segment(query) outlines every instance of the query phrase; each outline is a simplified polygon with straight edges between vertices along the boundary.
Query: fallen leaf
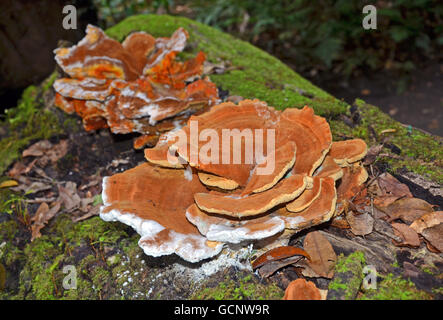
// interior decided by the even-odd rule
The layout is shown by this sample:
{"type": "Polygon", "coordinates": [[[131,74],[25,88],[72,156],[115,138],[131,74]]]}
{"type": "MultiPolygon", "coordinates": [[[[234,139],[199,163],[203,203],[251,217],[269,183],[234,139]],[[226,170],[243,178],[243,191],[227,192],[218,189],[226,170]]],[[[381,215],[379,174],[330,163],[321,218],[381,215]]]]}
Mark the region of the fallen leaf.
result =
{"type": "Polygon", "coordinates": [[[350,211],[346,212],[346,220],[349,224],[351,231],[354,235],[360,236],[364,236],[371,233],[373,231],[374,219],[370,214],[366,212],[364,213],[355,215],[353,211],[350,211]]]}
{"type": "Polygon", "coordinates": [[[6,188],[13,187],[18,185],[18,182],[14,180],[7,180],[0,183],[0,188],[6,188]]]}
{"type": "Polygon", "coordinates": [[[425,214],[433,211],[433,206],[421,199],[415,198],[402,198],[392,203],[385,208],[379,208],[389,216],[388,222],[398,219],[401,219],[404,223],[410,224],[421,217],[425,214]]]}
{"type": "Polygon", "coordinates": [[[56,199],[55,197],[51,197],[49,198],[45,197],[41,198],[37,197],[38,198],[31,199],[27,199],[26,202],[29,203],[41,203],[45,202],[50,203],[54,202],[56,199]]]}
{"type": "Polygon", "coordinates": [[[77,188],[75,183],[70,181],[68,181],[65,185],[65,187],[61,186],[58,187],[59,193],[59,198],[63,204],[65,210],[70,211],[79,207],[80,207],[81,203],[81,199],[79,195],[77,193],[77,188]]]}
{"type": "Polygon", "coordinates": [[[309,254],[303,249],[291,246],[282,246],[270,250],[266,252],[253,261],[252,268],[255,269],[262,266],[267,263],[274,261],[279,260],[297,255],[298,256],[303,256],[310,259],[309,254]]]}
{"type": "Polygon", "coordinates": [[[273,261],[270,262],[265,264],[258,268],[258,270],[260,277],[264,278],[268,278],[269,277],[277,271],[282,268],[292,264],[297,264],[302,258],[303,260],[303,256],[293,256],[281,260],[273,261]]]}
{"type": "Polygon", "coordinates": [[[310,267],[313,270],[321,277],[332,278],[334,274],[334,266],[337,258],[333,248],[329,241],[318,231],[314,231],[307,234],[304,241],[304,248],[311,258],[307,263],[310,267]]]}
{"type": "Polygon", "coordinates": [[[364,159],[363,163],[364,165],[368,165],[374,163],[377,157],[381,151],[383,147],[383,144],[378,144],[380,145],[375,145],[370,147],[364,159]]]}
{"type": "Polygon", "coordinates": [[[69,145],[68,140],[64,139],[66,140],[62,140],[51,148],[45,152],[45,154],[41,156],[39,160],[37,162],[41,167],[45,167],[48,163],[55,163],[60,159],[64,157],[67,153],[69,148],[69,145]]]}
{"type": "Polygon", "coordinates": [[[95,176],[97,177],[93,177],[91,181],[87,184],[80,187],[78,189],[82,191],[91,187],[98,185],[102,180],[102,179],[103,178],[95,176]]]}
{"type": "Polygon", "coordinates": [[[32,234],[31,241],[32,241],[41,236],[40,230],[44,227],[51,218],[53,218],[60,208],[60,203],[56,202],[54,206],[51,209],[46,202],[43,202],[39,207],[34,215],[31,219],[31,230],[32,234]]]}
{"type": "Polygon", "coordinates": [[[386,207],[392,203],[397,199],[405,197],[412,198],[413,196],[410,191],[407,185],[400,182],[394,177],[388,173],[383,173],[377,178],[376,182],[379,188],[379,192],[378,196],[374,200],[374,204],[379,207],[386,207]]]}
{"type": "Polygon", "coordinates": [[[90,209],[86,214],[71,218],[73,222],[77,222],[85,220],[91,217],[95,216],[99,214],[101,205],[97,205],[90,209]]]}
{"type": "Polygon", "coordinates": [[[420,241],[417,233],[411,228],[405,224],[401,223],[395,223],[395,222],[391,224],[394,230],[394,234],[402,239],[402,242],[400,243],[394,240],[392,240],[395,245],[398,246],[402,246],[419,247],[420,245],[420,241]]]}
{"type": "Polygon", "coordinates": [[[439,224],[439,225],[424,229],[421,234],[425,239],[428,245],[429,243],[433,248],[437,249],[439,253],[443,252],[443,224],[439,224]]]}
{"type": "Polygon", "coordinates": [[[20,176],[20,175],[29,173],[34,165],[36,163],[37,159],[34,159],[31,163],[26,166],[23,162],[16,162],[13,166],[8,172],[7,175],[10,177],[14,178],[20,176]]]}
{"type": "Polygon", "coordinates": [[[304,277],[311,278],[315,278],[319,277],[319,274],[312,269],[306,260],[302,260],[295,263],[294,262],[294,266],[301,269],[301,273],[304,277]]]}
{"type": "Polygon", "coordinates": [[[37,157],[43,156],[45,153],[53,147],[52,143],[47,140],[42,140],[35,143],[22,152],[22,157],[34,156],[37,157]]]}
{"type": "Polygon", "coordinates": [[[381,189],[387,194],[388,194],[400,197],[413,197],[407,185],[402,183],[389,173],[382,173],[377,179],[377,181],[381,189]]]}
{"type": "Polygon", "coordinates": [[[37,193],[38,192],[48,190],[52,188],[52,186],[43,182],[35,181],[30,184],[26,184],[22,183],[19,185],[15,187],[14,187],[10,189],[16,192],[23,192],[29,194],[37,193]]]}
{"type": "Polygon", "coordinates": [[[428,249],[433,252],[443,252],[443,211],[436,211],[425,214],[421,217],[413,222],[410,227],[425,238],[428,249]]]}
{"type": "Polygon", "coordinates": [[[80,201],[80,210],[86,213],[89,209],[91,204],[94,202],[94,198],[92,197],[88,197],[90,198],[82,198],[80,201]]]}
{"type": "Polygon", "coordinates": [[[379,208],[383,208],[388,206],[400,198],[397,196],[386,195],[384,196],[379,196],[375,198],[374,199],[374,205],[378,207],[379,208]]]}
{"type": "Polygon", "coordinates": [[[425,214],[413,222],[410,226],[413,229],[418,233],[421,233],[424,229],[433,227],[442,223],[443,223],[443,211],[433,211],[435,212],[430,212],[425,214]]]}
{"type": "Polygon", "coordinates": [[[309,282],[304,279],[299,278],[291,282],[288,286],[285,291],[284,300],[321,300],[322,298],[321,294],[319,290],[313,282],[309,281],[309,282]]]}

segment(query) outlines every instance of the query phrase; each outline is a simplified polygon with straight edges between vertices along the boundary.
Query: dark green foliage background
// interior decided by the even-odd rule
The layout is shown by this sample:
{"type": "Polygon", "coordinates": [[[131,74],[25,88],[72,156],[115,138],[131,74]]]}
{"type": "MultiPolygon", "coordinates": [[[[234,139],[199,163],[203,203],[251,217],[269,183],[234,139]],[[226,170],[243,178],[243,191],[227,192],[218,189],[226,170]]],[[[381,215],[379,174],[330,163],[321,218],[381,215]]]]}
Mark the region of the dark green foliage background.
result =
{"type": "Polygon", "coordinates": [[[174,15],[184,15],[228,32],[245,40],[249,41],[284,60],[295,61],[297,71],[302,73],[313,68],[349,75],[356,71],[367,70],[388,69],[406,72],[416,69],[422,60],[435,58],[443,47],[443,2],[436,0],[394,0],[390,1],[332,0],[313,1],[305,0],[193,0],[189,1],[159,0],[152,1],[134,0],[94,0],[102,27],[109,27],[129,15],[137,13],[166,13],[174,15]],[[361,9],[368,4],[374,4],[377,9],[377,30],[363,30],[362,25],[363,14],[361,9]]]}

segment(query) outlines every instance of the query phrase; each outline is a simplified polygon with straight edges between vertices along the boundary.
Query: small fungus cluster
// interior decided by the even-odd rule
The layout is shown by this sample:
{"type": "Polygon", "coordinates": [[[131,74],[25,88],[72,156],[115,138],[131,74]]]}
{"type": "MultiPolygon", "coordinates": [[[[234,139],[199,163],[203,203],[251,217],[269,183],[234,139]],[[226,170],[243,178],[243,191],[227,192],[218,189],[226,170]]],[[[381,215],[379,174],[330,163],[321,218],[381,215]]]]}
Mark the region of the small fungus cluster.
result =
{"type": "Polygon", "coordinates": [[[135,132],[142,134],[134,143],[134,147],[141,148],[147,145],[154,145],[160,133],[170,130],[184,122],[190,113],[201,111],[219,101],[217,87],[207,78],[202,78],[205,55],[200,51],[195,58],[183,62],[176,60],[176,55],[185,48],[188,34],[182,27],[176,30],[170,38],[156,38],[144,32],[133,32],[121,43],[108,37],[100,28],[88,25],[86,35],[78,44],[68,48],[59,48],[55,50],[55,60],[61,68],[69,77],[57,79],[54,84],[55,94],[55,105],[69,113],[75,112],[82,117],[85,130],[93,130],[109,127],[112,132],[124,134],[135,132]]]}
{"type": "MultiPolygon", "coordinates": [[[[342,212],[345,202],[356,196],[367,178],[367,173],[359,161],[366,155],[367,149],[365,142],[359,139],[333,142],[329,125],[325,119],[314,114],[313,110],[307,106],[302,109],[290,108],[279,111],[258,100],[243,100],[237,105],[230,102],[218,104],[203,114],[191,116],[183,128],[163,134],[155,147],[145,149],[146,162],[122,173],[103,179],[103,204],[100,215],[105,221],[119,221],[133,227],[141,236],[139,244],[147,255],[156,256],[175,254],[190,262],[195,262],[215,256],[221,251],[225,244],[247,243],[268,238],[286,237],[299,231],[327,221],[342,212]],[[245,132],[246,129],[263,134],[261,150],[251,161],[245,161],[249,152],[244,138],[242,143],[228,143],[228,149],[222,147],[221,137],[226,130],[245,132]],[[192,139],[193,126],[198,126],[199,131],[208,133],[204,139],[192,139]],[[211,153],[211,161],[192,156],[194,151],[211,153]],[[221,148],[208,150],[208,141],[221,148]],[[235,161],[234,154],[241,154],[242,161],[235,161]],[[270,172],[262,174],[259,169],[272,168],[270,172]],[[171,155],[181,160],[177,162],[170,162],[171,155]],[[268,148],[272,141],[274,148],[268,148]]],[[[256,143],[260,135],[253,135],[256,143]]]]}

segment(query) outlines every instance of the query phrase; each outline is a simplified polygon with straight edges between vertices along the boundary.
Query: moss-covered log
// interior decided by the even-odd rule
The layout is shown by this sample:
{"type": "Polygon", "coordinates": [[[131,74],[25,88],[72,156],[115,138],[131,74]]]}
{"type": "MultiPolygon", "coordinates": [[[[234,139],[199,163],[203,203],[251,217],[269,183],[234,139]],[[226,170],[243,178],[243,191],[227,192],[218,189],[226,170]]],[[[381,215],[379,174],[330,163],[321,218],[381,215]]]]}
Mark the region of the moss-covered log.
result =
{"type": "MultiPolygon", "coordinates": [[[[43,236],[31,243],[28,236],[19,236],[24,232],[6,212],[0,212],[0,275],[0,298],[11,299],[53,299],[192,298],[207,297],[218,298],[219,287],[208,285],[208,289],[202,291],[200,275],[194,274],[188,264],[178,263],[176,256],[159,259],[144,256],[137,244],[138,236],[122,224],[105,223],[97,217],[74,224],[67,213],[58,214],[42,232],[43,236]],[[63,266],[74,265],[77,271],[77,290],[63,289],[63,266]],[[188,276],[175,277],[180,273],[188,276]]],[[[224,74],[213,74],[211,78],[222,90],[228,90],[230,95],[237,95],[246,98],[258,98],[277,108],[298,108],[308,105],[314,108],[316,113],[326,117],[331,125],[335,141],[355,136],[364,139],[370,146],[381,143],[386,138],[383,154],[376,159],[375,164],[382,164],[394,173],[409,171],[423,176],[430,181],[441,185],[443,181],[443,149],[441,139],[396,122],[376,107],[359,100],[352,106],[335,98],[307,81],[276,58],[257,48],[220,31],[185,18],[166,16],[147,15],[131,17],[106,31],[109,36],[121,40],[131,32],[143,30],[157,36],[169,36],[179,27],[184,27],[190,34],[188,49],[182,54],[191,56],[200,50],[205,52],[209,61],[216,63],[224,62],[229,67],[224,74]]],[[[18,108],[9,112],[0,126],[0,173],[4,173],[10,164],[20,158],[21,151],[33,141],[54,136],[72,134],[72,130],[82,130],[77,117],[64,114],[53,107],[51,98],[54,75],[40,86],[28,88],[24,93],[18,108]]],[[[255,294],[249,296],[257,279],[240,277],[232,282],[226,279],[227,271],[222,271],[211,275],[213,283],[217,283],[217,279],[228,286],[233,298],[239,291],[242,298],[260,298],[255,294]]],[[[282,293],[276,288],[266,297],[280,297],[282,293]]],[[[14,195],[3,189],[2,202],[14,195]]],[[[266,292],[261,283],[258,292],[266,292]]],[[[248,260],[247,253],[242,259],[248,260]]]]}

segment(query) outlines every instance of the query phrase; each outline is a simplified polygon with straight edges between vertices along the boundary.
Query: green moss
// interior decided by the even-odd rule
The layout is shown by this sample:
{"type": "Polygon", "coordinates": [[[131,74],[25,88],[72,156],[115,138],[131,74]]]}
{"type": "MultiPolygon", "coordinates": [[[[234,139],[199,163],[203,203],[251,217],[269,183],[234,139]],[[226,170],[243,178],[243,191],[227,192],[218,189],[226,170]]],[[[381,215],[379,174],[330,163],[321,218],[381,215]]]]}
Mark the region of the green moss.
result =
{"type": "Polygon", "coordinates": [[[264,300],[281,299],[285,293],[279,287],[274,284],[264,284],[259,282],[256,278],[249,274],[238,280],[237,282],[226,277],[224,281],[219,283],[214,287],[209,287],[202,286],[203,288],[194,293],[189,299],[206,300],[264,300]]]}
{"type": "Polygon", "coordinates": [[[61,128],[55,115],[51,112],[47,110],[43,110],[42,90],[40,87],[30,86],[23,93],[20,102],[16,108],[6,110],[6,119],[0,125],[6,129],[8,134],[0,142],[0,174],[4,171],[10,163],[20,157],[20,150],[29,144],[31,141],[39,139],[46,139],[57,133],[61,133],[61,128]]]}
{"type": "Polygon", "coordinates": [[[29,246],[25,248],[24,253],[26,256],[27,260],[21,275],[22,279],[20,290],[20,295],[24,297],[29,295],[34,299],[56,299],[57,287],[54,271],[62,257],[56,245],[46,236],[43,236],[37,239],[29,246]]]}
{"type": "Polygon", "coordinates": [[[359,299],[364,300],[423,300],[432,299],[432,295],[416,288],[413,282],[404,279],[400,277],[394,277],[393,274],[389,274],[381,279],[384,279],[377,284],[377,289],[373,290],[369,290],[362,295],[359,299]]]}
{"type": "Polygon", "coordinates": [[[15,237],[19,230],[19,226],[15,220],[10,220],[0,223],[0,243],[4,241],[6,242],[11,241],[15,237]]]}
{"type": "Polygon", "coordinates": [[[335,271],[340,273],[341,272],[346,272],[351,271],[355,273],[356,272],[355,267],[355,265],[364,265],[366,262],[364,253],[361,251],[356,251],[351,254],[345,257],[342,253],[338,258],[335,267],[335,271]]]}
{"type": "Polygon", "coordinates": [[[49,90],[52,86],[56,79],[58,75],[57,71],[53,71],[51,75],[44,80],[41,85],[42,91],[45,92],[49,90]]]}
{"type": "MultiPolygon", "coordinates": [[[[28,212],[28,208],[26,204],[26,194],[18,192],[14,192],[8,188],[0,189],[0,213],[4,213],[8,214],[12,218],[16,218],[20,221],[25,224],[29,221],[30,218],[28,212]]],[[[18,225],[16,229],[18,231],[18,225]]]]}
{"type": "Polygon", "coordinates": [[[338,299],[354,299],[359,291],[363,278],[363,267],[365,264],[365,258],[364,253],[360,251],[357,251],[345,257],[342,253],[338,258],[335,267],[334,277],[329,284],[328,298],[333,300],[338,299]]]}
{"type": "Polygon", "coordinates": [[[127,236],[126,232],[123,230],[123,226],[117,223],[109,223],[104,221],[98,217],[94,217],[77,224],[73,224],[71,220],[68,216],[64,216],[59,219],[55,228],[57,233],[61,234],[65,244],[74,247],[84,245],[97,245],[102,246],[114,243],[119,239],[127,236]]]}
{"type": "Polygon", "coordinates": [[[6,274],[8,274],[10,269],[17,265],[21,265],[24,260],[23,251],[14,244],[13,242],[19,230],[19,226],[15,220],[10,220],[4,222],[0,224],[0,263],[4,264],[6,274]]]}
{"type": "Polygon", "coordinates": [[[110,272],[104,268],[99,266],[94,269],[94,273],[92,279],[93,288],[100,293],[109,282],[111,278],[110,276],[110,272]]]}
{"type": "Polygon", "coordinates": [[[57,220],[55,224],[42,231],[43,235],[26,246],[24,253],[26,262],[20,275],[20,296],[35,299],[100,299],[103,289],[109,280],[111,272],[106,265],[103,252],[106,244],[116,244],[118,240],[127,236],[123,225],[107,223],[97,217],[74,224],[68,215],[62,215],[57,220]],[[77,290],[65,290],[62,285],[65,275],[62,267],[66,265],[74,265],[78,273],[77,284],[77,290]],[[92,252],[80,260],[73,255],[74,250],[92,252]]]}
{"type": "Polygon", "coordinates": [[[430,136],[418,130],[411,127],[405,126],[394,120],[375,106],[370,105],[361,100],[357,99],[355,103],[361,115],[362,120],[361,124],[352,129],[340,120],[336,120],[330,121],[335,140],[341,140],[344,136],[351,137],[355,137],[363,139],[370,145],[374,143],[369,129],[368,131],[369,126],[373,128],[380,138],[386,137],[388,142],[398,147],[401,151],[400,157],[387,148],[383,149],[382,153],[389,154],[389,157],[378,158],[376,161],[383,161],[388,164],[392,173],[405,169],[422,175],[440,184],[443,184],[443,142],[441,138],[430,136]],[[382,131],[388,129],[394,129],[395,132],[381,134],[382,131]]]}
{"type": "Polygon", "coordinates": [[[175,17],[163,15],[142,15],[130,17],[106,31],[108,35],[120,41],[133,31],[140,30],[148,32],[156,36],[169,36],[179,27],[185,28],[190,34],[189,42],[193,54],[201,50],[207,55],[207,59],[212,62],[218,62],[222,61],[232,65],[234,70],[218,75],[211,75],[211,79],[219,86],[230,91],[230,95],[239,95],[245,98],[258,98],[277,108],[282,109],[288,107],[302,107],[307,104],[312,105],[318,114],[327,115],[335,115],[345,111],[346,107],[330,95],[318,88],[289,68],[276,58],[248,43],[235,38],[230,35],[200,23],[181,17],[175,17]]]}

